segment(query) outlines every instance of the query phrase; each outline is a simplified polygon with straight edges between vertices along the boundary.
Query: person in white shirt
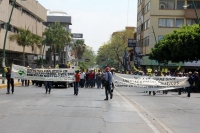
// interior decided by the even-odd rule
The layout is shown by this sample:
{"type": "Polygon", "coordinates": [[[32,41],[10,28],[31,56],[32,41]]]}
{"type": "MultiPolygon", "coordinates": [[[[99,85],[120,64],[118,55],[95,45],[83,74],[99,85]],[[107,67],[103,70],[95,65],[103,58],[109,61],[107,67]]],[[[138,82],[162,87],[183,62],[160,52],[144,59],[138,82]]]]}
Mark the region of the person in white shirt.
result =
{"type": "Polygon", "coordinates": [[[82,69],[81,71],[80,82],[80,86],[82,89],[85,85],[85,79],[86,75],[84,71],[82,69]]]}

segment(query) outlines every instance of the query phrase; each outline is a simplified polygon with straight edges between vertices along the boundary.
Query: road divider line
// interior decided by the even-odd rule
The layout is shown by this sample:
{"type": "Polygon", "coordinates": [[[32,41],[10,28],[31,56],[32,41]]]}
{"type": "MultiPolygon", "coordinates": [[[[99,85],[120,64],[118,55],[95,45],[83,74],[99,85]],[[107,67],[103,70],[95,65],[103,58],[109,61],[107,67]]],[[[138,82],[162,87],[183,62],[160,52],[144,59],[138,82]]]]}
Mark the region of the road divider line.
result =
{"type": "MultiPolygon", "coordinates": [[[[167,133],[175,133],[162,122],[158,119],[152,114],[141,105],[132,99],[130,98],[128,98],[129,100],[135,103],[135,105],[136,105],[141,109],[149,115],[147,116],[149,116],[155,120],[167,133]]],[[[122,95],[126,96],[123,92],[119,92],[121,93],[120,95],[120,97],[122,93],[122,95]]],[[[123,96],[122,97],[125,99],[123,96]]]]}
{"type": "Polygon", "coordinates": [[[134,109],[140,117],[144,120],[147,125],[148,123],[148,126],[152,129],[154,133],[160,133],[158,130],[146,117],[136,108],[125,98],[124,99],[124,95],[123,97],[116,89],[115,91],[117,94],[118,95],[125,101],[134,108],[134,109]]]}

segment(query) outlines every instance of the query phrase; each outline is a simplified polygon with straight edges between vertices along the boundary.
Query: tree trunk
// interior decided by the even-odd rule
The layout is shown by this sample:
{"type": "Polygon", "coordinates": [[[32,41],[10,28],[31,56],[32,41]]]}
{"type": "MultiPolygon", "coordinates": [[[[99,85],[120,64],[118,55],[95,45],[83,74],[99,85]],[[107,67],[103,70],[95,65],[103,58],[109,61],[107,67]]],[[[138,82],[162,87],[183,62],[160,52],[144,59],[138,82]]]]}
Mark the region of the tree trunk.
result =
{"type": "Polygon", "coordinates": [[[25,66],[25,47],[23,47],[23,66],[25,66]]]}

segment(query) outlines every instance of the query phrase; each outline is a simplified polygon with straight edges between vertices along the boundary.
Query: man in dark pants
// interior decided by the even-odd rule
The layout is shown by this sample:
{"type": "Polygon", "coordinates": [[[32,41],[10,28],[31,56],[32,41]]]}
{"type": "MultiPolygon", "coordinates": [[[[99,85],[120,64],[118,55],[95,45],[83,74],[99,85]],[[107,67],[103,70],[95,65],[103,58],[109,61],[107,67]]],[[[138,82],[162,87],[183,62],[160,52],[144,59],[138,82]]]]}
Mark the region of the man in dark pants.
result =
{"type": "MultiPolygon", "coordinates": [[[[25,80],[25,86],[28,87],[30,82],[30,80],[25,80]]],[[[28,67],[27,65],[27,69],[30,69],[29,65],[28,67]]]]}
{"type": "Polygon", "coordinates": [[[110,72],[110,68],[108,67],[106,68],[105,79],[105,89],[106,99],[103,100],[108,100],[108,92],[110,95],[110,99],[112,99],[113,95],[111,92],[112,78],[112,73],[110,72]]]}
{"type": "Polygon", "coordinates": [[[7,93],[5,94],[10,94],[10,84],[12,86],[12,90],[11,90],[13,95],[14,91],[14,80],[15,79],[11,78],[11,72],[10,68],[7,68],[6,79],[7,77],[7,93]]]}
{"type": "MultiPolygon", "coordinates": [[[[52,81],[45,81],[45,85],[46,93],[49,92],[50,95],[52,85],[52,81]]],[[[48,68],[49,69],[51,69],[50,65],[48,68]]]]}
{"type": "Polygon", "coordinates": [[[190,94],[193,87],[194,81],[194,77],[192,76],[192,72],[187,73],[189,74],[189,78],[188,81],[190,85],[190,87],[188,87],[188,93],[187,97],[190,97],[190,94]]]}

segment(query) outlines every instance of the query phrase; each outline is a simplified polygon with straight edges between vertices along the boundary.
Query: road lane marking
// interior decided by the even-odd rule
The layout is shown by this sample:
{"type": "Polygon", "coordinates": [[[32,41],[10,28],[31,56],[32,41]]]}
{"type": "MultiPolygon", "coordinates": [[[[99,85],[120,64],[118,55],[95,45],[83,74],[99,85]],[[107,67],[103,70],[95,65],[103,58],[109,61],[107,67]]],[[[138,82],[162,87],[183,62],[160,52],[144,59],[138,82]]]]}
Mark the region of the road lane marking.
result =
{"type": "Polygon", "coordinates": [[[115,89],[115,91],[117,94],[118,95],[125,101],[132,106],[139,116],[144,120],[147,125],[148,123],[148,126],[152,129],[154,133],[160,133],[158,130],[146,117],[136,108],[126,99],[117,91],[115,89]]]}
{"type": "MultiPolygon", "coordinates": [[[[141,105],[137,103],[137,102],[132,99],[128,97],[126,98],[131,99],[129,100],[135,103],[135,105],[136,105],[141,109],[149,115],[147,116],[149,116],[155,120],[167,133],[175,133],[162,122],[158,119],[152,114],[141,105]]],[[[130,103],[128,104],[132,104],[127,100],[121,95],[127,96],[122,92],[118,93],[115,89],[115,93],[116,91],[120,96],[121,97],[126,101],[130,103]]],[[[139,110],[134,107],[138,112],[142,115],[139,110]]],[[[144,115],[142,116],[144,117],[149,121],[144,115]]]]}

